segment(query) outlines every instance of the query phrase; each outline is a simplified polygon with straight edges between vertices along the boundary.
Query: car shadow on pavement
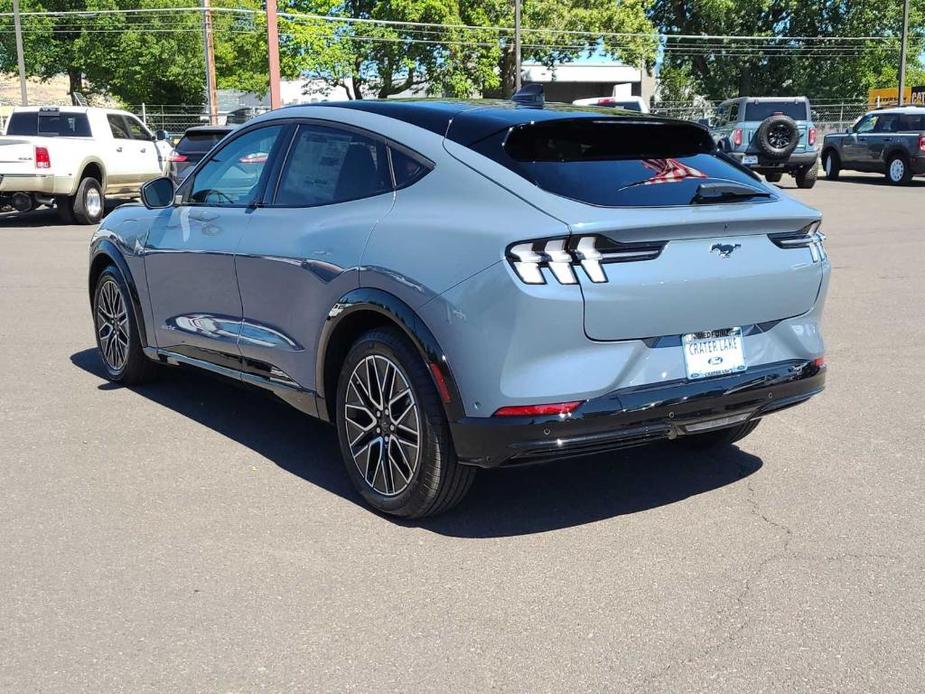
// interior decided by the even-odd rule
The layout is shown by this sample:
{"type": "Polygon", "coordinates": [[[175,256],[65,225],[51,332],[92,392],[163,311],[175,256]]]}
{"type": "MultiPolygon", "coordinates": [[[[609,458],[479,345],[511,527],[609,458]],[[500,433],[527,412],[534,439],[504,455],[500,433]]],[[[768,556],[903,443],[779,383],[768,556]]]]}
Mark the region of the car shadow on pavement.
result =
{"type": "MultiPolygon", "coordinates": [[[[461,505],[443,515],[417,521],[394,521],[451,537],[486,538],[530,534],[575,526],[660,507],[740,481],[762,468],[761,459],[734,447],[711,453],[694,452],[669,442],[588,457],[568,459],[538,466],[482,471],[461,505]]],[[[193,420],[245,446],[294,475],[361,506],[366,505],[352,487],[343,468],[334,428],[299,412],[264,391],[192,369],[165,367],[154,382],[131,389],[136,393],[193,420]]],[[[73,353],[71,363],[101,379],[100,390],[121,388],[105,380],[95,348],[73,353]]]]}

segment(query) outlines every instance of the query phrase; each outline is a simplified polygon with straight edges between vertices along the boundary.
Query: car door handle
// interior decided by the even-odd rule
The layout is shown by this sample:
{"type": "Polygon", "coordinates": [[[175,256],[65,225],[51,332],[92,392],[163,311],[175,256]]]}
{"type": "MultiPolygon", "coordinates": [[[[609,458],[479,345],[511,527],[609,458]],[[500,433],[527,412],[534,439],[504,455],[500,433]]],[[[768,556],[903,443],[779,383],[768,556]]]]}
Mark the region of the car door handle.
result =
{"type": "Polygon", "coordinates": [[[888,137],[883,139],[885,140],[883,141],[887,142],[891,142],[892,140],[892,138],[888,137]]]}
{"type": "Polygon", "coordinates": [[[117,146],[116,148],[116,152],[122,152],[123,150],[122,146],[117,146]]]}
{"type": "Polygon", "coordinates": [[[140,151],[142,152],[140,153],[145,153],[147,151],[145,147],[142,147],[140,151]]]}

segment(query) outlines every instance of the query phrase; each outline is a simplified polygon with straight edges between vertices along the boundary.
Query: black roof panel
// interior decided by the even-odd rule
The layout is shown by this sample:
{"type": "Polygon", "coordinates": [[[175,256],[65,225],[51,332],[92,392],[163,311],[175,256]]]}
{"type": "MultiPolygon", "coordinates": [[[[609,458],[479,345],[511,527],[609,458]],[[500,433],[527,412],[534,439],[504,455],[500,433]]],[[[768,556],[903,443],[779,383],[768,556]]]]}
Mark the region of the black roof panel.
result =
{"type": "Polygon", "coordinates": [[[381,99],[377,100],[358,100],[339,102],[322,102],[318,106],[346,108],[378,114],[413,124],[468,146],[500,130],[525,123],[566,118],[626,119],[631,120],[649,119],[664,120],[635,112],[609,108],[599,108],[547,103],[543,109],[523,107],[507,100],[381,99]]]}

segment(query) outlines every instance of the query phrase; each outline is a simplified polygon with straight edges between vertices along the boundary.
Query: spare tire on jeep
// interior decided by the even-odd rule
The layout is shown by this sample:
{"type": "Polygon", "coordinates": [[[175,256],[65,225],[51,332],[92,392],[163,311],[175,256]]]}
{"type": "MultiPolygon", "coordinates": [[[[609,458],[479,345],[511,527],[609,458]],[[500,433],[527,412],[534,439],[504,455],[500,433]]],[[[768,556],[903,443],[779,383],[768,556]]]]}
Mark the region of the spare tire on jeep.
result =
{"type": "Polygon", "coordinates": [[[783,160],[789,157],[799,143],[800,135],[796,122],[788,116],[783,114],[775,114],[767,118],[759,125],[755,139],[756,144],[761,154],[770,159],[777,160],[783,160]]]}

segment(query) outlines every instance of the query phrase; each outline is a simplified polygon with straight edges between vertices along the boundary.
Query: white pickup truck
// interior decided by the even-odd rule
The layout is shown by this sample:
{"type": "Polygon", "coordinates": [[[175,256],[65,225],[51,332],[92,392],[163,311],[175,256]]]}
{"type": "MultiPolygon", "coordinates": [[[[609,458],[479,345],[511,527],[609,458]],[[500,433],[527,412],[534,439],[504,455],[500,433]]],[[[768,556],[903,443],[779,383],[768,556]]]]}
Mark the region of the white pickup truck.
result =
{"type": "Polygon", "coordinates": [[[167,134],[159,131],[156,138],[135,115],[120,110],[86,107],[17,107],[9,117],[5,136],[0,137],[0,209],[10,207],[21,212],[43,205],[56,206],[61,221],[68,223],[95,224],[103,217],[105,196],[137,196],[143,182],[162,175],[166,165],[157,147],[167,134]]]}

